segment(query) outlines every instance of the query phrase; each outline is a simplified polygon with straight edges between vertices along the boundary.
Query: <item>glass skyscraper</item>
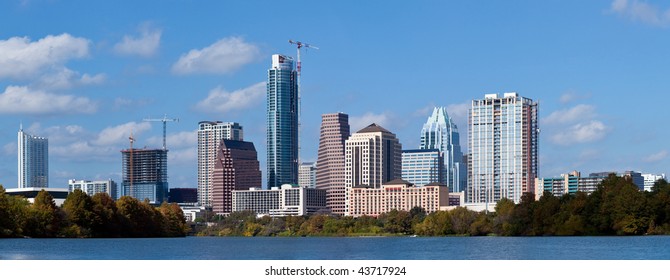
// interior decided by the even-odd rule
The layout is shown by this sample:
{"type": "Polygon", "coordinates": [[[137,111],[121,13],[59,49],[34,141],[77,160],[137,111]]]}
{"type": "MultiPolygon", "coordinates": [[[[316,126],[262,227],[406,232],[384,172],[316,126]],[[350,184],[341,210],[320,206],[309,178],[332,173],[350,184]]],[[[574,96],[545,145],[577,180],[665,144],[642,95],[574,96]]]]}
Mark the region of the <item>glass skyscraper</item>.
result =
{"type": "Polygon", "coordinates": [[[48,138],[30,135],[24,132],[22,126],[18,133],[18,188],[48,188],[48,138]]]}
{"type": "Polygon", "coordinates": [[[417,150],[408,150],[402,151],[402,179],[403,179],[412,183],[417,187],[421,187],[433,183],[437,183],[444,184],[445,180],[443,153],[436,149],[421,149],[417,150]]]}
{"type": "Polygon", "coordinates": [[[296,184],[298,180],[298,101],[297,72],[294,68],[293,59],[287,56],[276,54],[272,56],[272,67],[268,70],[267,93],[267,188],[278,187],[284,184],[296,184]]]}
{"type": "Polygon", "coordinates": [[[470,154],[468,158],[468,187],[466,193],[466,201],[470,203],[479,203],[492,206],[504,197],[519,203],[524,192],[534,192],[534,183],[538,173],[538,144],[539,138],[538,115],[538,103],[528,98],[521,97],[516,93],[505,93],[502,97],[497,94],[487,94],[483,100],[473,100],[469,115],[470,120],[469,141],[470,154]]]}
{"type": "Polygon", "coordinates": [[[435,107],[433,112],[424,125],[421,134],[421,140],[420,149],[424,150],[429,149],[436,149],[443,153],[444,169],[445,174],[443,177],[445,181],[440,183],[448,184],[451,192],[459,192],[463,191],[467,182],[467,172],[463,160],[463,155],[460,145],[460,138],[457,126],[448,115],[445,107],[435,107]]]}

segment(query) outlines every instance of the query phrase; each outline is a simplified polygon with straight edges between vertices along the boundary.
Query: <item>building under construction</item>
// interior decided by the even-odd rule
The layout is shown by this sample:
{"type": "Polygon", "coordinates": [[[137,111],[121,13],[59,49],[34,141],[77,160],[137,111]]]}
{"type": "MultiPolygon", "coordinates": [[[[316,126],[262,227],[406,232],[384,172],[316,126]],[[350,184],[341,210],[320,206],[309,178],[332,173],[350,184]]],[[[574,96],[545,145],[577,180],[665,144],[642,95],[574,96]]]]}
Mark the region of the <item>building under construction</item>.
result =
{"type": "Polygon", "coordinates": [[[167,152],[169,151],[165,149],[135,149],[131,148],[126,150],[122,150],[122,182],[121,195],[130,196],[136,198],[141,201],[147,199],[153,204],[160,204],[168,199],[167,152]]]}

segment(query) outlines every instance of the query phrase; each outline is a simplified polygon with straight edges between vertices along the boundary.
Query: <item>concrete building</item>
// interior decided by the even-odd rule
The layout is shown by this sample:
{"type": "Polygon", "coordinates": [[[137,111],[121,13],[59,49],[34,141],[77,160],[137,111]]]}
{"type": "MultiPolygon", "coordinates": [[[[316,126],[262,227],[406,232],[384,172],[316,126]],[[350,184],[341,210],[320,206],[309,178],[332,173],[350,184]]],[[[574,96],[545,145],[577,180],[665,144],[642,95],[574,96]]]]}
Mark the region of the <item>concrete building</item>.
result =
{"type": "Polygon", "coordinates": [[[391,210],[408,211],[415,207],[422,207],[428,214],[437,211],[449,206],[449,191],[448,186],[440,184],[431,184],[421,187],[415,187],[412,183],[399,179],[384,183],[381,188],[376,188],[364,185],[356,186],[350,189],[348,200],[349,207],[346,215],[355,217],[366,216],[371,216],[376,217],[391,210]]]}
{"type": "Polygon", "coordinates": [[[212,207],[212,188],[213,180],[212,176],[219,146],[222,140],[226,139],[231,140],[243,141],[243,128],[238,123],[232,122],[210,121],[201,121],[198,125],[198,183],[197,187],[198,201],[201,206],[212,207]]]}
{"type": "Polygon", "coordinates": [[[523,192],[533,192],[535,179],[539,170],[538,160],[539,138],[538,103],[520,96],[516,93],[506,93],[502,96],[495,94],[487,94],[483,100],[473,100],[469,115],[469,145],[470,153],[468,157],[468,187],[466,193],[467,203],[484,204],[486,208],[493,207],[501,198],[508,198],[519,204],[523,192]]]}
{"type": "Polygon", "coordinates": [[[65,188],[9,188],[5,190],[7,195],[20,196],[28,200],[31,204],[35,202],[35,198],[41,190],[45,190],[53,197],[55,205],[61,207],[63,204],[69,193],[69,190],[65,188]]]}
{"type": "Polygon", "coordinates": [[[315,188],[316,184],[316,163],[312,162],[305,162],[300,164],[299,168],[299,172],[298,185],[308,188],[315,188]]]}
{"type": "Polygon", "coordinates": [[[402,151],[402,179],[411,182],[417,187],[421,187],[431,183],[440,183],[446,185],[446,173],[444,170],[444,165],[443,154],[440,150],[434,149],[421,149],[417,150],[406,150],[402,151]]]}
{"type": "Polygon", "coordinates": [[[420,149],[438,149],[442,154],[444,169],[444,179],[439,181],[448,185],[451,192],[459,192],[464,191],[467,181],[467,169],[464,163],[460,143],[460,136],[457,126],[448,115],[445,107],[435,107],[433,112],[424,125],[421,132],[421,142],[420,149]]]}
{"type": "Polygon", "coordinates": [[[267,94],[267,187],[278,187],[284,184],[296,184],[298,180],[298,136],[298,123],[299,107],[297,77],[292,58],[283,55],[275,54],[272,58],[272,66],[268,71],[267,94]]]}
{"type": "Polygon", "coordinates": [[[587,177],[581,177],[581,172],[573,171],[554,178],[537,178],[535,184],[535,196],[537,200],[542,196],[545,191],[547,191],[558,197],[562,196],[565,194],[574,194],[578,192],[583,192],[589,194],[594,192],[603,180],[605,180],[611,173],[607,172],[597,173],[592,173],[587,177]]]}
{"type": "Polygon", "coordinates": [[[644,191],[646,191],[651,192],[654,185],[657,181],[663,179],[665,180],[666,178],[665,174],[642,174],[642,176],[644,180],[644,191]]]}
{"type": "Polygon", "coordinates": [[[345,211],[345,200],[346,194],[345,183],[345,141],[350,137],[350,127],[348,121],[348,115],[341,113],[334,113],[330,114],[323,114],[320,131],[320,135],[316,173],[316,188],[326,190],[327,202],[327,207],[333,214],[340,215],[344,215],[345,211]]]}
{"type": "Polygon", "coordinates": [[[250,188],[260,188],[262,185],[262,178],[256,150],[254,144],[250,142],[223,139],[219,147],[213,174],[212,201],[212,210],[219,215],[229,215],[232,211],[232,190],[247,190],[250,188]]]}
{"type": "Polygon", "coordinates": [[[28,134],[23,131],[23,127],[21,125],[18,135],[18,188],[36,188],[40,189],[49,187],[48,177],[49,175],[48,148],[48,139],[45,137],[41,137],[28,134]]]}
{"type": "Polygon", "coordinates": [[[168,199],[167,154],[168,150],[160,149],[133,149],[122,150],[122,183],[120,196],[131,196],[141,201],[148,199],[151,204],[160,204],[168,199]]]}
{"type": "Polygon", "coordinates": [[[312,188],[308,188],[286,184],[279,187],[274,187],[268,190],[262,190],[257,188],[253,188],[248,190],[239,190],[233,191],[233,212],[248,210],[254,211],[257,215],[262,216],[268,215],[273,217],[288,216],[301,216],[316,213],[326,209],[326,191],[312,188]]]}
{"type": "Polygon", "coordinates": [[[630,178],[632,181],[634,185],[636,185],[642,192],[645,189],[644,178],[640,172],[630,171],[626,171],[618,175],[625,178],[630,178]]]}
{"type": "Polygon", "coordinates": [[[81,190],[89,196],[93,196],[98,193],[106,193],[113,199],[119,199],[118,185],[111,179],[105,180],[92,181],[86,180],[78,180],[72,179],[68,181],[68,188],[70,193],[77,189],[81,190]]]}

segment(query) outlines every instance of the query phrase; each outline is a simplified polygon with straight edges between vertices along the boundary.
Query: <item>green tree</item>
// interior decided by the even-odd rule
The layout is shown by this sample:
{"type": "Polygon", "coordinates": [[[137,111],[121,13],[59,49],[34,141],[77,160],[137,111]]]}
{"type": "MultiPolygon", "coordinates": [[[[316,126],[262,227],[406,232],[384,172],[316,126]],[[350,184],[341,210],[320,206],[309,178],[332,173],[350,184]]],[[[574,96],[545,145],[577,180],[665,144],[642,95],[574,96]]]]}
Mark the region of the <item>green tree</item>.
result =
{"type": "Polygon", "coordinates": [[[183,212],[179,206],[175,203],[168,204],[167,202],[164,202],[159,209],[160,212],[164,218],[163,230],[167,236],[174,237],[178,237],[185,236],[190,231],[190,227],[186,223],[183,212]]]}
{"type": "Polygon", "coordinates": [[[92,237],[93,235],[92,228],[94,224],[99,224],[100,222],[99,218],[93,211],[93,202],[89,196],[81,190],[77,189],[70,193],[63,204],[62,209],[65,213],[66,219],[70,224],[66,229],[65,236],[76,237],[92,237]]]}
{"type": "Polygon", "coordinates": [[[28,210],[26,226],[24,231],[27,236],[36,237],[56,237],[60,229],[63,218],[59,208],[56,206],[52,196],[46,190],[41,190],[35,198],[34,202],[28,210]]]}
{"type": "Polygon", "coordinates": [[[384,230],[388,233],[395,234],[410,234],[412,231],[412,218],[409,212],[405,211],[399,211],[394,209],[389,212],[380,215],[379,218],[382,221],[384,230]]]}
{"type": "Polygon", "coordinates": [[[123,235],[119,228],[121,226],[119,220],[116,203],[114,201],[107,193],[96,193],[91,199],[93,204],[92,211],[97,218],[96,223],[91,224],[94,237],[118,237],[123,235]]]}
{"type": "Polygon", "coordinates": [[[452,228],[454,233],[460,235],[466,235],[470,234],[472,225],[479,215],[475,212],[462,207],[458,207],[450,211],[451,221],[452,228]]]}
{"type": "Polygon", "coordinates": [[[27,219],[29,204],[25,199],[19,197],[7,195],[3,186],[0,184],[0,238],[7,237],[19,237],[23,236],[24,229],[27,219]]]}

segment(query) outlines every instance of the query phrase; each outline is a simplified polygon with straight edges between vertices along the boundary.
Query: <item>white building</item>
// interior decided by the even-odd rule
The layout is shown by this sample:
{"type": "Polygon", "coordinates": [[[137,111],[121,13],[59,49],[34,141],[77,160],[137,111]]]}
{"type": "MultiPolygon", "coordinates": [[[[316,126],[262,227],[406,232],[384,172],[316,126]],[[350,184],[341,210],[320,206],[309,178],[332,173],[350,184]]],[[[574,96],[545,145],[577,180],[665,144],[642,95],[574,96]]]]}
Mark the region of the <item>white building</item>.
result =
{"type": "Polygon", "coordinates": [[[110,179],[108,180],[91,181],[85,180],[78,180],[72,179],[68,181],[68,188],[70,193],[77,189],[81,190],[89,196],[93,196],[98,193],[107,193],[111,198],[115,199],[119,198],[118,188],[116,182],[110,179]]]}
{"type": "Polygon", "coordinates": [[[303,162],[299,167],[299,172],[298,185],[308,188],[316,188],[316,163],[310,162],[303,162]]]}
{"type": "Polygon", "coordinates": [[[210,121],[203,121],[199,123],[198,132],[198,196],[198,203],[203,206],[212,207],[212,198],[213,172],[219,146],[222,139],[243,141],[243,128],[237,123],[232,122],[210,121]]]}
{"type": "Polygon", "coordinates": [[[666,178],[665,174],[657,174],[659,175],[653,174],[642,174],[642,176],[644,179],[644,191],[651,191],[653,186],[655,182],[661,179],[666,179],[666,178]]]}
{"type": "Polygon", "coordinates": [[[40,189],[49,187],[48,178],[49,171],[48,168],[48,138],[30,135],[24,132],[22,126],[21,127],[18,133],[18,188],[36,188],[40,189]]]}
{"type": "Polygon", "coordinates": [[[285,184],[280,187],[273,187],[269,190],[264,190],[256,188],[252,188],[248,190],[235,190],[232,197],[233,205],[233,212],[249,210],[254,211],[257,215],[262,216],[268,215],[273,217],[286,216],[300,216],[315,213],[325,209],[326,205],[326,191],[318,189],[301,187],[288,184],[285,184]]]}
{"type": "Polygon", "coordinates": [[[53,198],[54,202],[56,206],[62,206],[69,193],[68,189],[62,188],[10,188],[5,190],[7,195],[21,196],[30,202],[31,204],[35,202],[35,199],[39,192],[43,190],[47,191],[53,198]]]}

